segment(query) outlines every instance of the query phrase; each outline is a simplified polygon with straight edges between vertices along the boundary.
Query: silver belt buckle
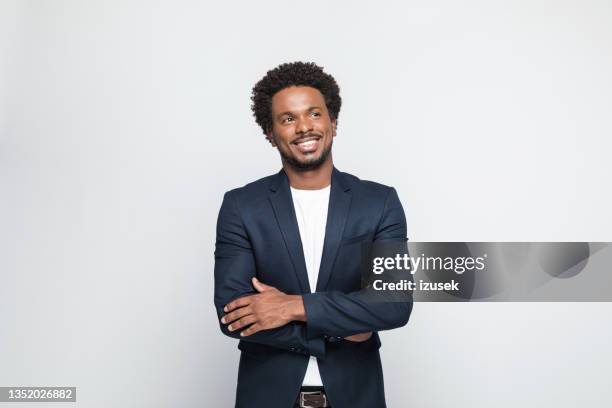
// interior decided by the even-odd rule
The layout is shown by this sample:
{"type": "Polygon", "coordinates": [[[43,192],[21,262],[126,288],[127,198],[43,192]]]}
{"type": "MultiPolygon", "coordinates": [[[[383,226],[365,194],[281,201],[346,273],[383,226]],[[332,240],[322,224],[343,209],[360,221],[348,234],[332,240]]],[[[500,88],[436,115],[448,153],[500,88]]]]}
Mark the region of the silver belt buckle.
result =
{"type": "Polygon", "coordinates": [[[305,395],[320,395],[323,399],[323,406],[325,407],[327,406],[327,402],[326,395],[321,391],[312,391],[310,392],[300,392],[300,405],[299,403],[300,408],[317,408],[310,405],[305,405],[305,395]]]}

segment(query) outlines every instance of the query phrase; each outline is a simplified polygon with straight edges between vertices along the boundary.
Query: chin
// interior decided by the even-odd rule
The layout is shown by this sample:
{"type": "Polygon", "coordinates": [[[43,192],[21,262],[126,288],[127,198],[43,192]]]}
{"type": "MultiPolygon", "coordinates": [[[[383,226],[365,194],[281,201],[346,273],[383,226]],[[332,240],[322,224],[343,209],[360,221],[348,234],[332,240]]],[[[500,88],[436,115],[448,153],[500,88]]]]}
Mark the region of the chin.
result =
{"type": "Polygon", "coordinates": [[[319,152],[314,152],[314,153],[307,155],[301,155],[301,157],[297,159],[301,162],[306,163],[313,162],[321,159],[321,153],[319,152]]]}
{"type": "Polygon", "coordinates": [[[325,163],[327,157],[331,151],[327,154],[324,147],[320,149],[307,155],[297,152],[293,152],[289,155],[285,154],[281,151],[281,155],[287,163],[297,170],[307,171],[308,170],[313,170],[318,168],[325,163]]]}

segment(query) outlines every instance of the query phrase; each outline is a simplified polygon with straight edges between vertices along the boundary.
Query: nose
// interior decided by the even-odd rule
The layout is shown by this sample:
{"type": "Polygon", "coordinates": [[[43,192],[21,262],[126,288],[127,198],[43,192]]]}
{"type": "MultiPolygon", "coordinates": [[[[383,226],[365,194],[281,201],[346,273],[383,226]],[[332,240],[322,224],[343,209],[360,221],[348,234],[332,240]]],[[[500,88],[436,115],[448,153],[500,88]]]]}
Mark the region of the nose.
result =
{"type": "Polygon", "coordinates": [[[304,117],[302,117],[297,119],[296,127],[295,129],[297,134],[303,134],[309,132],[313,130],[312,122],[308,116],[304,117]]]}

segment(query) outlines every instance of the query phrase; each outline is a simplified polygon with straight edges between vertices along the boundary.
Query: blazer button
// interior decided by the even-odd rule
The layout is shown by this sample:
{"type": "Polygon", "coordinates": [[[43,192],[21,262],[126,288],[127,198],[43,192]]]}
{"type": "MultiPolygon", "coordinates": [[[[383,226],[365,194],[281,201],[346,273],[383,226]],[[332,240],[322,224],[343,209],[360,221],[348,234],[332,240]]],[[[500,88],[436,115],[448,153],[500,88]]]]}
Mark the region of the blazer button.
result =
{"type": "Polygon", "coordinates": [[[290,351],[295,351],[297,350],[293,347],[290,347],[290,351]]]}

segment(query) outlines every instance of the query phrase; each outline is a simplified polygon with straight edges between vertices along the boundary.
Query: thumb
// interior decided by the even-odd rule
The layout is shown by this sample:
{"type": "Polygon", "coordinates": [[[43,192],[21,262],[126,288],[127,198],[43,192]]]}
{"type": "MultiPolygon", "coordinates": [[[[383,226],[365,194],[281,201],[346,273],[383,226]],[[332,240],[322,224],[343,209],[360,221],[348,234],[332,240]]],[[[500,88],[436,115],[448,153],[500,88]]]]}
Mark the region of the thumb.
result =
{"type": "Polygon", "coordinates": [[[255,277],[253,277],[252,280],[253,285],[255,289],[259,292],[263,292],[274,289],[274,287],[264,284],[261,282],[255,277]]]}

